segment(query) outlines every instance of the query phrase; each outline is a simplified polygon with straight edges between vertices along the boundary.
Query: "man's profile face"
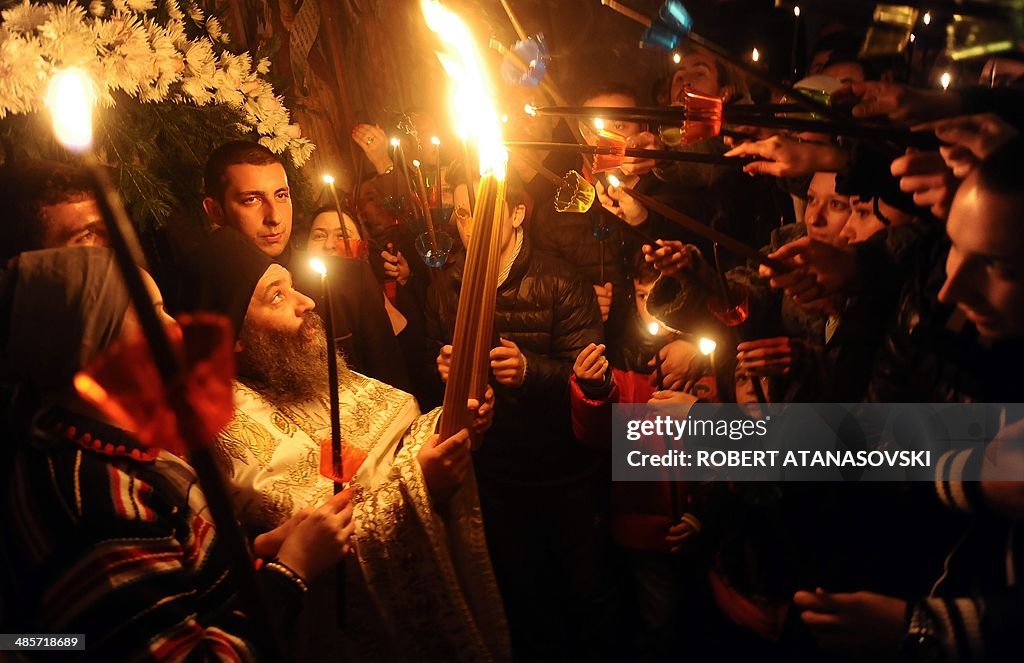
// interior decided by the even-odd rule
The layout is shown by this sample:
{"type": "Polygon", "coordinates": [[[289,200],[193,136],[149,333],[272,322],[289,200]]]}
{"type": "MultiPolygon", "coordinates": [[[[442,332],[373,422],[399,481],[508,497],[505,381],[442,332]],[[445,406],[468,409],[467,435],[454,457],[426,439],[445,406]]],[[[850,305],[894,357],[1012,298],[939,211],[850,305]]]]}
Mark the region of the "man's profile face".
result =
{"type": "Polygon", "coordinates": [[[995,339],[1024,337],[1024,236],[1020,232],[1020,201],[987,191],[978,186],[973,174],[961,185],[952,204],[946,227],[951,243],[946,265],[946,280],[939,294],[940,301],[956,305],[976,327],[983,337],[995,339]]]}
{"type": "Polygon", "coordinates": [[[203,205],[214,224],[235,228],[267,255],[276,258],[283,253],[290,239],[292,228],[292,205],[286,173],[281,164],[274,163],[266,165],[234,164],[225,169],[223,202],[207,197],[203,205]]]}
{"type": "Polygon", "coordinates": [[[287,269],[274,263],[266,271],[259,281],[251,297],[244,324],[257,330],[284,333],[297,333],[302,324],[303,315],[315,307],[313,300],[294,289],[291,276],[287,269]]]}
{"type": "Polygon", "coordinates": [[[851,214],[849,197],[835,193],[835,173],[825,172],[817,172],[813,177],[809,186],[804,218],[808,234],[812,239],[836,246],[847,243],[841,233],[851,214]]]}
{"type": "Polygon", "coordinates": [[[76,246],[95,246],[104,247],[108,246],[107,229],[94,197],[84,196],[77,200],[41,206],[40,210],[44,223],[44,229],[41,248],[56,248],[76,246]]]}
{"type": "MultiPolygon", "coordinates": [[[[279,265],[275,264],[268,268],[254,290],[239,337],[238,374],[260,383],[261,389],[271,399],[286,402],[298,402],[325,395],[328,387],[327,360],[328,346],[322,321],[313,311],[314,304],[311,300],[293,289],[289,272],[279,265]]],[[[339,371],[346,371],[344,359],[338,356],[339,371]]]]}

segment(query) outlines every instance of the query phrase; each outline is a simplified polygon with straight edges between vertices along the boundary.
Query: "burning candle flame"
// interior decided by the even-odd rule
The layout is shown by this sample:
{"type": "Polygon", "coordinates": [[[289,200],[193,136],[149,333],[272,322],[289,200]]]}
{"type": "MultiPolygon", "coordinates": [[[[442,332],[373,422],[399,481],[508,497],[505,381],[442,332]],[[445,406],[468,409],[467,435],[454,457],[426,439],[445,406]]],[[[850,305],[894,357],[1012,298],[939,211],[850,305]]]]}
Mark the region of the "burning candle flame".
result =
{"type": "Polygon", "coordinates": [[[310,259],[309,265],[311,269],[322,276],[325,276],[327,273],[327,269],[326,264],[319,258],[315,257],[310,259]]]}
{"type": "Polygon", "coordinates": [[[952,75],[948,72],[944,72],[941,76],[940,82],[943,90],[947,90],[950,85],[952,80],[952,75]]]}
{"type": "Polygon", "coordinates": [[[335,180],[333,176],[329,174],[324,174],[322,177],[322,181],[326,184],[331,185],[335,183],[335,180]]]}
{"type": "Polygon", "coordinates": [[[617,188],[621,186],[620,180],[614,175],[608,175],[607,179],[610,186],[611,187],[617,188]]]}
{"type": "Polygon", "coordinates": [[[714,340],[704,337],[699,339],[698,347],[701,353],[705,355],[710,355],[716,350],[717,346],[716,342],[714,340]]]}
{"type": "Polygon", "coordinates": [[[500,181],[505,178],[508,155],[503,145],[500,117],[496,111],[496,103],[471,31],[462,19],[436,0],[421,0],[421,6],[426,23],[444,44],[445,50],[437,54],[454,85],[451,103],[457,131],[466,138],[476,142],[480,160],[480,174],[493,173],[500,181]]]}
{"type": "Polygon", "coordinates": [[[594,127],[599,130],[605,129],[605,124],[602,118],[594,118],[593,123],[594,127]]]}
{"type": "Polygon", "coordinates": [[[435,146],[439,146],[441,142],[439,138],[436,136],[432,136],[430,140],[431,140],[431,144],[435,146]]]}
{"type": "Polygon", "coordinates": [[[48,86],[46,102],[51,114],[55,134],[59,142],[67,149],[78,152],[88,149],[92,143],[92,108],[95,102],[95,95],[92,82],[85,72],[76,68],[69,68],[56,72],[48,86]]]}
{"type": "Polygon", "coordinates": [[[658,322],[651,322],[648,326],[648,332],[653,336],[657,336],[660,331],[660,326],[658,322]]]}
{"type": "Polygon", "coordinates": [[[752,51],[751,58],[753,62],[758,62],[760,58],[760,54],[758,49],[755,47],[752,51]]]}
{"type": "Polygon", "coordinates": [[[394,137],[390,139],[390,143],[392,147],[396,147],[397,148],[400,144],[401,142],[399,138],[395,137],[394,137]]]}
{"type": "Polygon", "coordinates": [[[531,116],[536,116],[536,107],[530,104],[524,104],[524,113],[531,116]]]}

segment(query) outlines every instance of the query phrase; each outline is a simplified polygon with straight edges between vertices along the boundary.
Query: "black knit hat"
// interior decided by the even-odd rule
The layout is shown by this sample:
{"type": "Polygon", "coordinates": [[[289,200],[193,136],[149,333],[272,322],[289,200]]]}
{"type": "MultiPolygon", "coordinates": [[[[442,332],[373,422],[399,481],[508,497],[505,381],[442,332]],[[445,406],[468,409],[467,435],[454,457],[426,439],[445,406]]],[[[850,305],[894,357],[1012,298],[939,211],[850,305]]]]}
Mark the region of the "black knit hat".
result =
{"type": "Polygon", "coordinates": [[[237,339],[245,318],[252,295],[259,281],[270,266],[274,264],[274,260],[262,252],[236,230],[224,227],[217,230],[205,239],[194,253],[186,259],[182,276],[181,311],[186,312],[205,311],[223,314],[229,317],[237,339]]]}

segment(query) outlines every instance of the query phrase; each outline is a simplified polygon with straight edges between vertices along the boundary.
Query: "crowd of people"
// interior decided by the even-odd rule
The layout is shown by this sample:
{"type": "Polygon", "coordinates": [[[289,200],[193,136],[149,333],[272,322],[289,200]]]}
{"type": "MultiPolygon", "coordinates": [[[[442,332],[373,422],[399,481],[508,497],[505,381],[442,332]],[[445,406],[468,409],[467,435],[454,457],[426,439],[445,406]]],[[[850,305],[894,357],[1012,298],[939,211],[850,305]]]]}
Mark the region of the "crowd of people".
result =
{"type": "MultiPolygon", "coordinates": [[[[1013,366],[1024,366],[1024,137],[1024,92],[991,72],[1014,71],[1011,59],[990,61],[979,85],[941,91],[909,87],[832,39],[814,52],[809,73],[835,81],[832,106],[853,118],[936,137],[934,151],[873,139],[739,127],[726,135],[669,144],[669,133],[633,120],[603,123],[632,146],[751,158],[742,166],[626,158],[609,179],[587,156],[512,152],[501,224],[489,388],[465,404],[473,424],[445,440],[438,434],[477,185],[465,163],[444,164],[414,126],[401,160],[381,127],[365,123],[351,128],[368,173],[342,208],[296,209],[280,157],[253,141],[211,146],[200,193],[210,230],[157,281],[141,272],[157,315],[178,342],[213,312],[231,324],[223,341],[234,366],[231,415],[210,443],[255,567],[255,594],[233,562],[182,442],[81,386],[100,360],[130,373],[147,359],[122,349],[139,343],[143,327],[119,268],[88,172],[73,164],[38,160],[6,164],[0,185],[4,210],[0,240],[0,372],[4,394],[0,629],[9,633],[85,633],[86,655],[94,660],[576,660],[1017,661],[1023,656],[1024,596],[1017,581],[1024,559],[1015,526],[1024,513],[1024,477],[995,476],[977,448],[954,449],[938,460],[933,483],[613,483],[610,478],[611,412],[614,403],[764,402],[1024,403],[1013,366]],[[758,249],[786,270],[758,266],[651,210],[626,190],[643,194],[758,249]],[[574,171],[595,187],[597,201],[586,213],[556,211],[557,186],[543,173],[574,171]],[[423,259],[423,212],[454,245],[439,267],[423,259]],[[331,400],[338,399],[344,452],[341,478],[328,467],[331,400]],[[324,312],[330,306],[340,369],[340,391],[330,393],[324,312]],[[438,173],[426,201],[409,170],[413,156],[438,173]],[[312,255],[330,262],[331,300],[307,265],[312,255]],[[715,338],[717,362],[709,363],[696,340],[715,338]]],[[[681,103],[688,92],[720,97],[727,107],[774,100],[705,50],[685,50],[654,100],[623,84],[603,84],[582,94],[578,105],[607,108],[681,103]]],[[[1024,412],[1006,406],[984,453],[1024,454],[1024,412]]],[[[528,120],[531,131],[598,141],[591,120],[528,120]]],[[[185,406],[217,401],[216,382],[193,375],[185,406]]]]}

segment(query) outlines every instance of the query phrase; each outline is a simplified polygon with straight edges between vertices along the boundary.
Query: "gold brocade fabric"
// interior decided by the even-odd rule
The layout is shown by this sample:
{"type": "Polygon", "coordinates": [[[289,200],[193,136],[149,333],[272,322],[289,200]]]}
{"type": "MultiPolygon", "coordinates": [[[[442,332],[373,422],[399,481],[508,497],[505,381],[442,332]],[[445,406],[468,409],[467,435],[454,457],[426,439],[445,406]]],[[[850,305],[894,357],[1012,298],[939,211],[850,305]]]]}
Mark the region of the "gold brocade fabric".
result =
{"type": "MultiPolygon", "coordinates": [[[[416,455],[436,428],[441,408],[421,416],[413,396],[353,372],[345,374],[339,394],[343,441],[347,453],[366,455],[352,481],[356,526],[354,553],[346,562],[345,627],[338,629],[334,577],[312,583],[307,608],[300,619],[299,659],[325,661],[392,661],[399,660],[492,661],[510,660],[507,627],[487,549],[473,472],[440,514],[433,509],[416,455]]],[[[306,506],[317,506],[333,493],[333,483],[320,474],[321,440],[330,439],[329,405],[325,399],[274,406],[250,387],[235,383],[236,417],[219,437],[217,451],[230,479],[230,489],[244,524],[255,531],[275,527],[306,506]]]]}

